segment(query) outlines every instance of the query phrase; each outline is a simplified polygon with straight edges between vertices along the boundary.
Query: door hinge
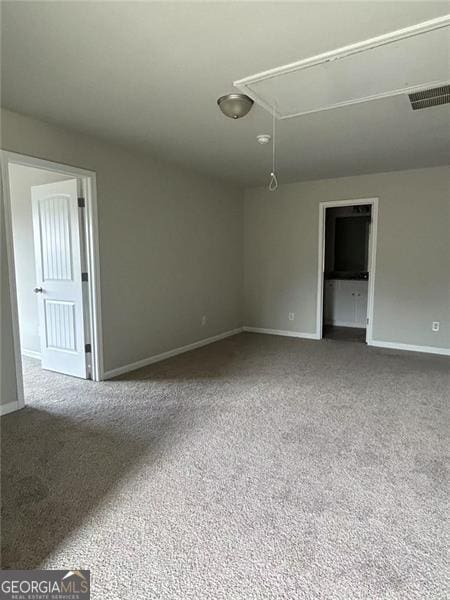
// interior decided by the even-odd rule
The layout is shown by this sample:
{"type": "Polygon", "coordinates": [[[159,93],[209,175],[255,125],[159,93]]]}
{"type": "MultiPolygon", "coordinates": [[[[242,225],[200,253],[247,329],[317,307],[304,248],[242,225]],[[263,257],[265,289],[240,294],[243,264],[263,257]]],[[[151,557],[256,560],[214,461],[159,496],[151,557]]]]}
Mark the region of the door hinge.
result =
{"type": "Polygon", "coordinates": [[[85,208],[85,198],[83,197],[78,197],[78,207],[81,208],[85,208]]]}
{"type": "Polygon", "coordinates": [[[92,351],[90,342],[89,344],[85,344],[85,353],[91,353],[92,351]]]}
{"type": "Polygon", "coordinates": [[[369,319],[367,316],[366,321],[366,323],[369,324],[369,319]]]}
{"type": "Polygon", "coordinates": [[[88,280],[88,273],[86,272],[82,272],[81,277],[81,281],[83,282],[87,282],[88,280]]]}

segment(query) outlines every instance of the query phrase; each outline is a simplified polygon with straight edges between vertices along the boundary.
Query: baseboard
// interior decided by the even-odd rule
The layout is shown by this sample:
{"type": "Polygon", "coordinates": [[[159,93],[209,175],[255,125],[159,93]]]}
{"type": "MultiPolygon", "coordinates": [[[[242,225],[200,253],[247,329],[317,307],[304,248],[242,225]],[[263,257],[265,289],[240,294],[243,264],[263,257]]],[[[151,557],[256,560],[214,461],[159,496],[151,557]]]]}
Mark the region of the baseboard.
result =
{"type": "Polygon", "coordinates": [[[203,339],[193,343],[146,358],[105,372],[103,379],[109,379],[144,367],[149,365],[186,352],[196,349],[242,332],[243,328],[239,327],[208,338],[203,339]]]}
{"type": "Polygon", "coordinates": [[[408,344],[394,342],[390,342],[379,340],[371,340],[368,345],[383,348],[401,350],[417,352],[435,354],[450,356],[450,349],[443,348],[439,347],[425,346],[420,346],[408,344]]]}
{"type": "Polygon", "coordinates": [[[254,327],[244,326],[243,331],[254,333],[258,333],[274,335],[291,337],[308,339],[312,339],[316,340],[319,339],[316,333],[308,333],[300,332],[285,330],[280,330],[261,328],[254,327]]]}
{"type": "Polygon", "coordinates": [[[18,401],[14,401],[3,405],[0,405],[0,416],[3,416],[16,411],[24,407],[20,405],[18,401]]]}
{"type": "Polygon", "coordinates": [[[39,352],[33,351],[31,350],[21,349],[21,354],[24,356],[32,358],[39,360],[41,360],[41,353],[39,352]]]}
{"type": "MultiPolygon", "coordinates": [[[[378,347],[426,353],[450,356],[450,349],[427,346],[419,346],[407,344],[391,342],[386,342],[379,340],[373,340],[367,345],[378,347]]],[[[308,333],[261,328],[245,326],[242,329],[247,332],[268,334],[275,335],[308,339],[320,340],[320,337],[315,333],[308,333]]]]}

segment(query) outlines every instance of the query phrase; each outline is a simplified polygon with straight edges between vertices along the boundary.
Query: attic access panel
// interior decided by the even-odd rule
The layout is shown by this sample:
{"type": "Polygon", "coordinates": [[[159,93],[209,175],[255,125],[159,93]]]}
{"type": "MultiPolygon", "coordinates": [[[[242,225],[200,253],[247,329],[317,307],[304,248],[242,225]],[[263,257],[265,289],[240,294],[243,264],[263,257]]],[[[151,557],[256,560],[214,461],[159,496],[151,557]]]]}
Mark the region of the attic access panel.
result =
{"type": "Polygon", "coordinates": [[[450,80],[449,60],[448,56],[450,15],[442,17],[345,47],[254,75],[234,82],[236,87],[270,112],[275,108],[277,118],[286,119],[306,114],[391,96],[418,91],[447,84],[450,80]]]}

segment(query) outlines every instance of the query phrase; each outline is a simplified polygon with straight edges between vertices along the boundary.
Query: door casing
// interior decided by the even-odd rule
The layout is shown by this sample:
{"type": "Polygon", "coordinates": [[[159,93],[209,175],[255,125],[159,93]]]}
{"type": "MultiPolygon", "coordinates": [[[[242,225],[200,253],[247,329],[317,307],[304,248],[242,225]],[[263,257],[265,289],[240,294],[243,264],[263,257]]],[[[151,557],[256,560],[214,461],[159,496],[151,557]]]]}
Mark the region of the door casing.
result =
{"type": "Polygon", "coordinates": [[[92,354],[91,376],[94,381],[102,381],[104,372],[103,357],[100,278],[96,174],[95,172],[22,154],[1,150],[2,189],[4,201],[4,211],[8,267],[14,348],[17,382],[17,410],[25,405],[23,386],[23,379],[20,343],[13,240],[12,217],[12,211],[9,175],[9,164],[16,164],[54,172],[79,179],[81,183],[82,192],[85,199],[85,224],[86,258],[88,277],[88,296],[90,319],[89,318],[90,339],[92,354]]]}
{"type": "Polygon", "coordinates": [[[320,202],[319,207],[318,262],[317,295],[316,318],[316,330],[315,339],[322,339],[323,323],[323,290],[325,259],[325,216],[327,208],[360,205],[371,205],[371,213],[372,225],[370,229],[369,248],[369,274],[368,291],[367,314],[366,343],[371,346],[373,338],[374,299],[375,281],[377,240],[378,212],[378,197],[374,198],[353,199],[336,201],[328,201],[320,202]]]}

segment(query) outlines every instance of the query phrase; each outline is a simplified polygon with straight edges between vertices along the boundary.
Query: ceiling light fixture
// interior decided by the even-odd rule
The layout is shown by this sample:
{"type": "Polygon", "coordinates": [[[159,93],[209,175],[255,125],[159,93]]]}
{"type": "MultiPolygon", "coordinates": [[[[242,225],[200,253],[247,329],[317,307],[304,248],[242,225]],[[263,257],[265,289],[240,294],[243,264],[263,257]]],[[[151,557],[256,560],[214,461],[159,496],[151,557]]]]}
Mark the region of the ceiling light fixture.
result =
{"type": "Polygon", "coordinates": [[[250,97],[244,94],[237,94],[233,93],[221,97],[216,101],[224,115],[230,118],[237,119],[241,118],[248,114],[254,102],[250,97]]]}

